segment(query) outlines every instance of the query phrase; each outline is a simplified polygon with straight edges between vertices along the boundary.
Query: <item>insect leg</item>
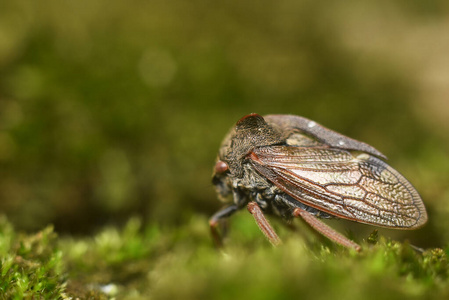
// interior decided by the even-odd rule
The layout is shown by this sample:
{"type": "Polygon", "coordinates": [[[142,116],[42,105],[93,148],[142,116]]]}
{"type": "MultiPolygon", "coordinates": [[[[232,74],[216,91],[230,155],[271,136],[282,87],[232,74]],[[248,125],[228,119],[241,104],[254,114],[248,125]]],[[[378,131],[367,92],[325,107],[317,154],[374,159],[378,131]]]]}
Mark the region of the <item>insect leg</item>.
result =
{"type": "Polygon", "coordinates": [[[217,228],[221,221],[233,214],[239,209],[236,205],[232,205],[227,207],[223,208],[217,212],[210,218],[209,223],[210,228],[212,237],[216,246],[219,248],[223,246],[222,238],[217,228]]]}
{"type": "Polygon", "coordinates": [[[310,225],[314,229],[331,240],[345,247],[355,249],[358,253],[362,248],[356,243],[347,238],[330,227],[305,210],[300,208],[295,208],[293,212],[293,217],[300,217],[310,225]]]}
{"type": "Polygon", "coordinates": [[[253,202],[249,202],[247,206],[248,210],[253,216],[258,226],[272,245],[276,246],[282,243],[280,239],[263,214],[261,209],[256,202],[252,201],[253,202]]]}

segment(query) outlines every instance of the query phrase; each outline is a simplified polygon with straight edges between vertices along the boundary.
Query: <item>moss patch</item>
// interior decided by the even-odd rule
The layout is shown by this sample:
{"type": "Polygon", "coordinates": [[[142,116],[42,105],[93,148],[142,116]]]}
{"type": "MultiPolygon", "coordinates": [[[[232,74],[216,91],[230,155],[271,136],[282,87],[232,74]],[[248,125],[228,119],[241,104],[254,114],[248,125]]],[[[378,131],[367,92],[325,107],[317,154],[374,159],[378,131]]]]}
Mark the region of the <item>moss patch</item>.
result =
{"type": "Polygon", "coordinates": [[[56,242],[56,236],[53,232],[53,227],[48,227],[35,234],[29,235],[19,234],[15,232],[10,224],[2,217],[0,220],[0,254],[1,258],[0,263],[0,289],[1,299],[36,299],[40,298],[47,299],[58,299],[67,298],[64,293],[66,279],[63,270],[62,256],[63,254],[58,248],[56,242]]]}
{"type": "Polygon", "coordinates": [[[235,217],[225,250],[215,250],[208,235],[207,220],[201,216],[195,216],[183,226],[162,228],[155,225],[142,225],[139,219],[131,218],[123,228],[106,228],[90,238],[57,237],[50,227],[31,235],[18,234],[3,217],[0,224],[1,278],[2,299],[108,299],[282,299],[286,298],[327,299],[334,297],[349,299],[399,299],[446,298],[449,294],[447,249],[433,248],[422,252],[406,243],[401,243],[373,234],[362,242],[363,251],[358,253],[333,245],[327,246],[318,241],[306,239],[301,234],[280,230],[285,242],[281,247],[273,248],[264,239],[255,225],[250,224],[246,215],[235,217]]]}

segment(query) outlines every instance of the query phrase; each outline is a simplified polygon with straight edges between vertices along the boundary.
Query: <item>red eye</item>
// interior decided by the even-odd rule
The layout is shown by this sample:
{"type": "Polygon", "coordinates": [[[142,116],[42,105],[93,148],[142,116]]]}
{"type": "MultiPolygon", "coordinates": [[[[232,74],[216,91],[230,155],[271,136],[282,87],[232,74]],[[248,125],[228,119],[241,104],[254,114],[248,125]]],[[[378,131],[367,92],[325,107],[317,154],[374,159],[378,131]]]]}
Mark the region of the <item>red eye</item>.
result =
{"type": "Polygon", "coordinates": [[[218,160],[215,166],[215,173],[220,174],[225,173],[229,168],[229,166],[224,162],[220,160],[218,160]]]}

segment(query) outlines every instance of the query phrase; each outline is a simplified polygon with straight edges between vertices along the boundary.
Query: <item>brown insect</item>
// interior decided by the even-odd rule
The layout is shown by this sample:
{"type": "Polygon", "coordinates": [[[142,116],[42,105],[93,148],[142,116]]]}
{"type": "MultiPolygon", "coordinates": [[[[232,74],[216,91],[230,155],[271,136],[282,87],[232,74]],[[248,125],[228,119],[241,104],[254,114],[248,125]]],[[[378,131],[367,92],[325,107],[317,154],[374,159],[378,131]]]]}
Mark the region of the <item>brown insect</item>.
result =
{"type": "Polygon", "coordinates": [[[291,115],[268,115],[264,117],[257,114],[251,114],[240,119],[227,135],[222,143],[214,170],[213,183],[220,198],[224,200],[229,195],[233,195],[233,204],[222,209],[212,216],[209,223],[215,243],[220,247],[222,240],[217,226],[225,219],[240,209],[246,206],[261,230],[273,245],[279,245],[281,241],[265,217],[264,213],[277,215],[288,221],[296,217],[300,217],[316,230],[333,241],[346,247],[361,250],[360,246],[334,230],[318,219],[336,217],[362,223],[397,229],[417,229],[427,222],[427,215],[424,205],[418,193],[408,180],[384,161],[386,157],[370,145],[354,140],[322,126],[315,122],[302,117],[291,115]]]}

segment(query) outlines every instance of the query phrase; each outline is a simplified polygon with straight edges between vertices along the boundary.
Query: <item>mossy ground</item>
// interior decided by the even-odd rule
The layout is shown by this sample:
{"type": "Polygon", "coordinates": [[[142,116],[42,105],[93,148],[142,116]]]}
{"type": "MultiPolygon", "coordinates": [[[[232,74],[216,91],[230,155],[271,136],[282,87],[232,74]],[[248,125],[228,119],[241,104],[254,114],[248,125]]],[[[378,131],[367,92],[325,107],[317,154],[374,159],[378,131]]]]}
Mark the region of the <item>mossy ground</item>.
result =
{"type": "Polygon", "coordinates": [[[302,234],[280,228],[285,243],[274,249],[263,237],[249,215],[242,215],[235,218],[225,249],[220,250],[214,249],[208,233],[207,219],[202,216],[192,216],[189,222],[180,227],[162,228],[157,225],[144,225],[134,217],[122,228],[105,228],[91,238],[73,238],[57,237],[50,227],[32,235],[17,234],[3,217],[1,224],[1,272],[0,285],[3,299],[268,299],[285,299],[292,298],[313,299],[446,299],[449,295],[449,279],[448,248],[431,248],[422,252],[406,243],[400,243],[374,233],[362,240],[363,251],[359,253],[330,244],[322,244],[320,240],[305,238],[302,234]]]}

